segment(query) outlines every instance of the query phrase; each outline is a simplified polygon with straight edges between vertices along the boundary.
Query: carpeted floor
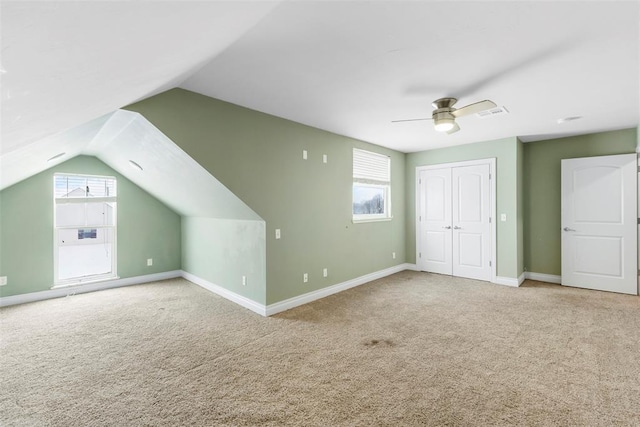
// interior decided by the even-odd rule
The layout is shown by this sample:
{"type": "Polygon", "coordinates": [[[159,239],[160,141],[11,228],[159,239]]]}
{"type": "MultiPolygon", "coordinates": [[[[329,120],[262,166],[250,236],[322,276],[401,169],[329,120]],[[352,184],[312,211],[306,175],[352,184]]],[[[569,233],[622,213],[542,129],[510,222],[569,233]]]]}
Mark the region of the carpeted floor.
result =
{"type": "Polygon", "coordinates": [[[311,426],[485,425],[578,426],[640,425],[640,298],[531,282],[518,289],[474,281],[406,271],[265,319],[182,279],[135,286],[0,309],[0,426],[209,426],[282,425],[311,426]]]}

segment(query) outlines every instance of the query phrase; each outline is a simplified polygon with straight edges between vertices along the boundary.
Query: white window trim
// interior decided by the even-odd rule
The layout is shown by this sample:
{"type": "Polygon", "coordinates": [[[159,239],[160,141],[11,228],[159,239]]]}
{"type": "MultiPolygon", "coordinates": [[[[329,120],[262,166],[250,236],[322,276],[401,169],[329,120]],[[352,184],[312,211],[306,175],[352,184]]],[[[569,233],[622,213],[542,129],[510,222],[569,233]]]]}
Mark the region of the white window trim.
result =
{"type": "Polygon", "coordinates": [[[118,279],[117,268],[117,180],[114,176],[67,173],[55,173],[53,177],[53,235],[54,257],[54,273],[52,289],[86,285],[86,284],[118,279]],[[58,268],[59,256],[58,251],[59,247],[58,242],[58,230],[65,229],[75,229],[78,228],[98,228],[113,229],[112,252],[112,271],[108,273],[93,275],[85,277],[68,279],[58,280],[59,273],[58,268]],[[56,226],[57,222],[56,213],[58,204],[73,203],[88,203],[103,202],[114,203],[113,225],[92,225],[84,227],[74,226],[56,226]],[[85,197],[57,198],[55,188],[55,176],[70,176],[113,179],[116,185],[116,195],[107,197],[85,197]]]}
{"type": "Polygon", "coordinates": [[[353,152],[354,157],[358,152],[375,159],[377,157],[386,160],[386,179],[377,179],[356,172],[353,165],[355,158],[352,163],[352,173],[353,177],[352,186],[352,206],[351,210],[353,223],[359,223],[389,221],[393,219],[392,213],[391,194],[391,160],[389,156],[371,151],[355,148],[354,147],[353,152]],[[381,214],[353,214],[353,187],[357,185],[364,187],[382,188],[384,191],[384,200],[385,212],[381,214]]]}

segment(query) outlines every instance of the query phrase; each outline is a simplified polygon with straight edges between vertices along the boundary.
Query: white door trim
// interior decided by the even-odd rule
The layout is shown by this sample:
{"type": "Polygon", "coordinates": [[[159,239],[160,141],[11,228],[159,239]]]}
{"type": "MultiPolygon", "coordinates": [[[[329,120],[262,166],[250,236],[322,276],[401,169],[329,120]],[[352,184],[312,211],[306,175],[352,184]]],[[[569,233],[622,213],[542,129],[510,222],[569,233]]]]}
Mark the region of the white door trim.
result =
{"type": "Polygon", "coordinates": [[[426,170],[489,164],[490,170],[490,181],[489,185],[490,189],[491,225],[491,282],[496,283],[497,271],[496,263],[497,255],[497,230],[496,225],[497,221],[496,214],[496,207],[497,203],[496,194],[497,183],[496,174],[496,158],[474,160],[421,166],[417,166],[415,170],[415,224],[416,246],[416,263],[418,270],[422,271],[422,263],[419,256],[421,246],[420,225],[420,213],[421,209],[420,200],[420,172],[426,170]]]}

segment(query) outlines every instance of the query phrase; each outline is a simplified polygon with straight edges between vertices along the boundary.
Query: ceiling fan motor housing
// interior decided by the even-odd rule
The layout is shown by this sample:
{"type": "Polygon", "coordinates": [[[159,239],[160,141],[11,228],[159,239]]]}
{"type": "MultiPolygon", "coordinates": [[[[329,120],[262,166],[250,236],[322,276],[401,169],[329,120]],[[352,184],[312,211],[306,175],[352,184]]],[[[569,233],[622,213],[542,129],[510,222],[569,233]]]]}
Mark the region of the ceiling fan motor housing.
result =
{"type": "Polygon", "coordinates": [[[452,106],[457,102],[457,98],[441,98],[431,103],[435,109],[432,114],[435,130],[441,132],[447,132],[455,127],[455,117],[452,113],[456,110],[452,106]]]}
{"type": "Polygon", "coordinates": [[[432,102],[432,106],[436,109],[451,109],[456,102],[457,102],[457,98],[441,98],[432,102]]]}

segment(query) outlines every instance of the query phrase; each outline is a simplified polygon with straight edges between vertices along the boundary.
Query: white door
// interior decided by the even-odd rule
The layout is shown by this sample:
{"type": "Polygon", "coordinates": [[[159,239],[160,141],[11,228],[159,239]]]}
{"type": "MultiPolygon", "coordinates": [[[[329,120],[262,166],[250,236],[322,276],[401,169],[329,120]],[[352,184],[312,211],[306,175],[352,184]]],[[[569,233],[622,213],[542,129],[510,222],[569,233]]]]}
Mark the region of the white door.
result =
{"type": "Polygon", "coordinates": [[[489,177],[490,171],[488,164],[452,168],[452,179],[453,251],[453,276],[487,280],[491,280],[491,269],[489,263],[491,259],[491,238],[489,177]]]}
{"type": "Polygon", "coordinates": [[[420,270],[482,280],[491,280],[492,236],[491,214],[490,167],[489,163],[454,166],[453,164],[426,168],[419,171],[418,192],[418,231],[419,235],[417,264],[420,270]]]}
{"type": "Polygon", "coordinates": [[[636,154],[620,155],[562,160],[562,285],[638,295],[637,276],[637,242],[636,237],[637,207],[636,154]]]}
{"type": "Polygon", "coordinates": [[[420,181],[421,189],[419,193],[421,210],[420,215],[420,227],[419,231],[421,244],[419,260],[421,264],[421,270],[443,274],[452,274],[452,241],[451,208],[451,168],[422,170],[420,174],[420,181]]]}

